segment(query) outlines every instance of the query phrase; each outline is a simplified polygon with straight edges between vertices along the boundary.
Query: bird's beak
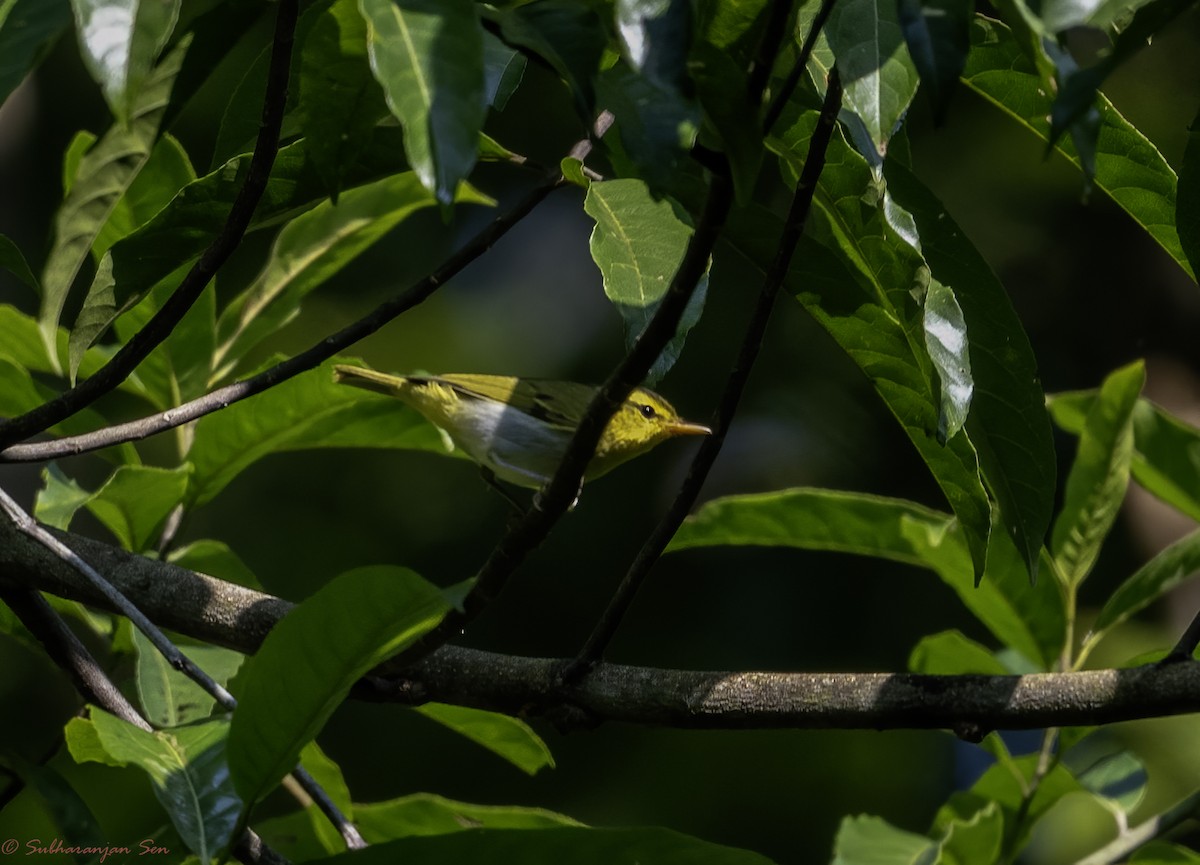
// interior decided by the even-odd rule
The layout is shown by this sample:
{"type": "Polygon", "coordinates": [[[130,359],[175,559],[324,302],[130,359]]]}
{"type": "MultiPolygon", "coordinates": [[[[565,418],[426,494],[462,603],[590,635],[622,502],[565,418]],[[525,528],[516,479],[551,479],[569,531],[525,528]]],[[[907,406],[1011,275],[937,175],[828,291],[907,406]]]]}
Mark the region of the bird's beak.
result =
{"type": "Polygon", "coordinates": [[[672,436],[699,435],[712,435],[712,430],[705,425],[684,421],[676,421],[669,425],[668,430],[672,436]]]}

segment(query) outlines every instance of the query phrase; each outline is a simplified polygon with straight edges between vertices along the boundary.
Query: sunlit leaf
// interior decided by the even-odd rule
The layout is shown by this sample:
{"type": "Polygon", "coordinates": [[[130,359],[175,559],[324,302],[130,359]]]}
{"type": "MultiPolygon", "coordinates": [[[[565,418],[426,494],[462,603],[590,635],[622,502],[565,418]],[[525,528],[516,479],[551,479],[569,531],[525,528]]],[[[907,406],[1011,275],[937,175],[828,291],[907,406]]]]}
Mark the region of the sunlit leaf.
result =
{"type": "Polygon", "coordinates": [[[428,703],[415,708],[417,712],[451,729],[505,759],[529,775],[536,774],[541,768],[554,766],[553,758],[547,746],[525,722],[517,718],[472,708],[436,703],[428,703]]]}
{"type": "Polygon", "coordinates": [[[480,829],[543,829],[561,826],[577,826],[582,825],[567,816],[539,808],[512,806],[479,805],[451,800],[431,794],[414,794],[387,801],[357,805],[355,813],[356,823],[369,843],[373,844],[416,835],[440,835],[480,829]]]}

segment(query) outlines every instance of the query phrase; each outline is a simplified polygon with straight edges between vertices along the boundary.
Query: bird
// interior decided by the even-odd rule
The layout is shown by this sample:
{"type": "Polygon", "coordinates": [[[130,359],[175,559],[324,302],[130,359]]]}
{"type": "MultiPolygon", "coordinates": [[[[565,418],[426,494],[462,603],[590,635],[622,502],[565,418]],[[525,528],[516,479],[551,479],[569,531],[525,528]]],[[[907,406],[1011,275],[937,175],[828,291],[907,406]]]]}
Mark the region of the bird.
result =
{"type": "MultiPolygon", "coordinates": [[[[337,364],[332,368],[335,381],[399,399],[444,432],[459,449],[481,466],[485,479],[494,486],[496,478],[520,487],[539,489],[547,484],[557,469],[572,436],[597,390],[594,386],[568,381],[480,374],[394,375],[359,366],[337,364]]],[[[607,424],[583,477],[588,482],[673,437],[712,434],[709,427],[683,419],[665,398],[640,386],[632,391],[607,424]]]]}

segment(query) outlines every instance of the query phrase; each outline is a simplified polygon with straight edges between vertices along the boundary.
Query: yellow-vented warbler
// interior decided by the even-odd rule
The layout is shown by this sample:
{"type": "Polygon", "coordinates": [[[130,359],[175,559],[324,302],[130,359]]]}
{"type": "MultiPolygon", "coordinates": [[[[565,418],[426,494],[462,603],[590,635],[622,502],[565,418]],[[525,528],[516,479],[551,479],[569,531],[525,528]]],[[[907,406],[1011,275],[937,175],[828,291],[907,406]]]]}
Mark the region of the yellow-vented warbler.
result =
{"type": "MultiPolygon", "coordinates": [[[[558,466],[573,433],[595,393],[596,387],[570,382],[489,375],[460,374],[397,376],[355,366],[335,365],[334,380],[398,398],[443,430],[460,449],[495,476],[518,486],[538,489],[548,482],[558,466]]],[[[607,424],[585,475],[586,481],[600,476],[622,463],[675,436],[711,434],[709,427],[683,420],[663,397],[640,387],[633,391],[607,424]]]]}

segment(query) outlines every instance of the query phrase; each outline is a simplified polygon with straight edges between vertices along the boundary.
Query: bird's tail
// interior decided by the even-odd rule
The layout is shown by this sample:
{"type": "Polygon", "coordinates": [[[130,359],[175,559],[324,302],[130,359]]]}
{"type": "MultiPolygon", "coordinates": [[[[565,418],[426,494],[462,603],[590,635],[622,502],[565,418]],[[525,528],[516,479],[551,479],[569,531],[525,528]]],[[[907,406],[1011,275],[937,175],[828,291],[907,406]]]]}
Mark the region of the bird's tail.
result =
{"type": "Polygon", "coordinates": [[[387,374],[363,367],[338,364],[333,367],[334,381],[395,397],[403,396],[411,384],[407,377],[387,374]]]}

